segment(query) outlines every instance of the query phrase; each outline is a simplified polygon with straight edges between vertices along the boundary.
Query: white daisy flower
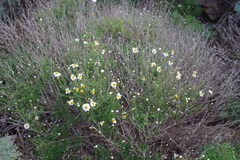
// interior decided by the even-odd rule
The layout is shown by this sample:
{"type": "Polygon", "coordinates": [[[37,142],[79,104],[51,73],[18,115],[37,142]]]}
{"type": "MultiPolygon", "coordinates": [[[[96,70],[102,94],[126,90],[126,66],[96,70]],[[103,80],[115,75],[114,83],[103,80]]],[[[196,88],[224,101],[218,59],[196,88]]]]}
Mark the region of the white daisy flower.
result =
{"type": "Polygon", "coordinates": [[[83,104],[82,107],[82,109],[86,112],[90,110],[90,105],[86,103],[87,104],[83,104]]]}
{"type": "Polygon", "coordinates": [[[117,83],[118,82],[111,82],[111,88],[112,86],[115,90],[116,89],[117,83]]]}
{"type": "Polygon", "coordinates": [[[92,101],[91,100],[90,105],[91,107],[95,107],[96,106],[96,102],[92,101]]]}
{"type": "Polygon", "coordinates": [[[117,96],[116,96],[118,100],[121,99],[121,94],[119,93],[117,93],[117,96]]]}
{"type": "Polygon", "coordinates": [[[210,92],[208,93],[213,94],[213,91],[211,90],[208,91],[210,92]]]}
{"type": "Polygon", "coordinates": [[[29,123],[25,123],[27,124],[24,124],[24,129],[29,129],[30,127],[29,123]]]}
{"type": "Polygon", "coordinates": [[[83,74],[81,73],[79,73],[77,77],[77,79],[81,80],[83,78],[83,74]]]}
{"type": "Polygon", "coordinates": [[[70,94],[71,91],[68,87],[65,91],[66,94],[70,94]]]}
{"type": "Polygon", "coordinates": [[[199,94],[202,98],[204,95],[205,94],[201,91],[200,90],[199,94]]]}
{"type": "Polygon", "coordinates": [[[197,72],[195,71],[194,70],[192,76],[195,77],[197,76],[197,72]]]}
{"type": "Polygon", "coordinates": [[[101,121],[100,124],[102,127],[104,123],[105,125],[105,121],[101,121]]]}
{"type": "Polygon", "coordinates": [[[74,100],[69,100],[71,101],[67,101],[67,102],[69,105],[73,105],[74,104],[74,100]]]}
{"type": "Polygon", "coordinates": [[[152,64],[151,62],[151,67],[157,66],[155,65],[157,64],[153,62],[152,64]]]}
{"type": "Polygon", "coordinates": [[[163,53],[164,57],[170,56],[169,55],[169,53],[167,52],[165,52],[163,53]]]}
{"type": "Polygon", "coordinates": [[[117,123],[115,118],[112,118],[112,123],[117,123]]]}
{"type": "Polygon", "coordinates": [[[152,53],[155,54],[157,53],[157,50],[156,49],[152,49],[152,53]]]}
{"type": "Polygon", "coordinates": [[[61,76],[61,73],[59,72],[55,72],[53,73],[55,77],[57,77],[61,76]]]}
{"type": "Polygon", "coordinates": [[[72,75],[71,76],[71,80],[74,80],[72,81],[76,80],[76,76],[72,75]]]}
{"type": "Polygon", "coordinates": [[[161,67],[157,67],[157,72],[161,72],[162,70],[162,68],[161,67]]]}
{"type": "Polygon", "coordinates": [[[70,67],[74,68],[78,67],[78,64],[71,64],[70,67]]]}
{"type": "Polygon", "coordinates": [[[138,49],[137,48],[133,48],[132,51],[134,53],[138,53],[138,49]]]}
{"type": "Polygon", "coordinates": [[[105,55],[106,50],[104,49],[101,51],[103,55],[104,53],[105,55]]]}
{"type": "Polygon", "coordinates": [[[178,70],[176,78],[179,80],[181,79],[181,75],[179,71],[178,70]]]}

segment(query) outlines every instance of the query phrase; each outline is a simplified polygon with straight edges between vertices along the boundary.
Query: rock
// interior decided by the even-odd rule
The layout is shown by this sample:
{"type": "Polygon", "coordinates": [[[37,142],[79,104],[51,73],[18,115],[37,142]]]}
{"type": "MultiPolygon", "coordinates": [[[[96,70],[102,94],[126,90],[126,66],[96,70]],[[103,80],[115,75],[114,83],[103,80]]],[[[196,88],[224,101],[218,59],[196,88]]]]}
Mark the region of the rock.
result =
{"type": "Polygon", "coordinates": [[[229,1],[221,0],[199,0],[199,6],[202,8],[203,12],[203,18],[205,21],[209,21],[216,22],[227,12],[229,12],[233,11],[233,9],[234,3],[238,0],[227,0],[229,1]]]}

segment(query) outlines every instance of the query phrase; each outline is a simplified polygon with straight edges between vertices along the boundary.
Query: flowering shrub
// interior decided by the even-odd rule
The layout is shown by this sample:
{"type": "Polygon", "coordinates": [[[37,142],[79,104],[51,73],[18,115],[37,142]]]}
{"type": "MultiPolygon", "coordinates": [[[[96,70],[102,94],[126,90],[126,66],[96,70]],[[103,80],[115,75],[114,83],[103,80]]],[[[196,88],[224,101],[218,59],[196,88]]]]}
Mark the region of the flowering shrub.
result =
{"type": "Polygon", "coordinates": [[[29,151],[37,157],[44,159],[90,158],[97,159],[125,159],[129,157],[146,159],[151,158],[160,159],[165,157],[173,150],[167,143],[173,141],[179,143],[180,139],[169,139],[168,129],[178,125],[186,126],[192,117],[203,112],[206,119],[217,113],[219,108],[232,92],[228,92],[228,83],[221,85],[219,81],[229,82],[232,77],[220,71],[218,67],[219,61],[210,55],[206,49],[205,42],[200,34],[194,33],[189,29],[182,29],[181,24],[172,26],[168,19],[168,13],[162,12],[156,13],[143,10],[134,10],[124,3],[118,6],[101,3],[69,0],[65,1],[60,1],[39,10],[32,21],[33,28],[28,28],[35,33],[29,35],[21,40],[27,43],[9,47],[13,52],[15,58],[13,62],[10,56],[4,55],[7,60],[1,59],[1,71],[8,84],[1,84],[1,102],[5,107],[1,110],[8,112],[11,116],[11,120],[19,124],[18,128],[24,139],[34,150],[29,151]]]}

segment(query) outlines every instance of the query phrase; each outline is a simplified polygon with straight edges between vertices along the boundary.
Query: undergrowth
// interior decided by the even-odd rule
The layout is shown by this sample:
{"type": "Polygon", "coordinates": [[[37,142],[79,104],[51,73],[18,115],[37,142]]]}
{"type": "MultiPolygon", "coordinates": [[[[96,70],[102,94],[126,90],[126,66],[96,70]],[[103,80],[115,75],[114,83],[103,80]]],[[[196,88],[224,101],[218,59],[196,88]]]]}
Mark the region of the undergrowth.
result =
{"type": "MultiPolygon", "coordinates": [[[[180,18],[178,23],[169,22],[170,13],[160,10],[153,11],[136,9],[128,5],[125,1],[120,4],[86,2],[82,0],[60,0],[40,7],[37,12],[33,12],[31,17],[23,16],[22,19],[3,26],[0,30],[1,38],[6,52],[1,53],[1,92],[1,112],[7,112],[9,124],[17,126],[18,131],[3,131],[2,136],[7,132],[21,135],[21,140],[24,144],[22,150],[24,154],[30,153],[40,159],[149,159],[161,159],[173,157],[176,146],[171,146],[170,142],[179,142],[177,147],[181,152],[182,156],[196,156],[199,152],[185,150],[180,141],[181,137],[172,139],[168,130],[177,125],[188,125],[195,115],[204,113],[199,122],[191,122],[192,126],[197,123],[206,124],[211,122],[211,117],[216,117],[227,106],[226,102],[236,93],[232,79],[236,78],[237,72],[224,72],[217,66],[223,62],[215,56],[217,50],[206,49],[206,41],[202,33],[192,31],[191,26],[185,26],[180,18]],[[29,23],[23,25],[24,20],[29,23]],[[20,32],[17,37],[13,36],[20,32]]],[[[196,143],[197,148],[206,142],[205,141],[196,143]]]]}

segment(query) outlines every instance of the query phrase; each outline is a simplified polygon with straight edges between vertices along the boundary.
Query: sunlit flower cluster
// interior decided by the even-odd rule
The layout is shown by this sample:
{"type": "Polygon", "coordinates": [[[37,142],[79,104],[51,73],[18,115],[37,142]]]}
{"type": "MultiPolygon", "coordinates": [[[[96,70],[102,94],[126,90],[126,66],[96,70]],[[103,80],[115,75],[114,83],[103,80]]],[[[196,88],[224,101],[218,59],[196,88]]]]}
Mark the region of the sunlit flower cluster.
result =
{"type": "MultiPolygon", "coordinates": [[[[96,125],[104,129],[107,125],[112,124],[114,127],[116,123],[120,123],[122,119],[125,121],[132,118],[134,114],[139,108],[130,106],[128,113],[121,113],[126,111],[125,99],[135,98],[138,103],[140,98],[146,103],[146,111],[153,111],[159,114],[165,114],[165,112],[169,113],[159,105],[154,103],[154,109],[150,106],[154,98],[159,98],[162,94],[157,95],[159,90],[170,90],[163,94],[168,96],[167,105],[172,103],[181,106],[177,103],[183,103],[190,106],[190,102],[195,102],[191,95],[193,92],[186,91],[186,88],[180,89],[179,84],[184,87],[185,82],[182,83],[183,79],[189,82],[192,78],[195,83],[197,75],[197,70],[189,73],[184,72],[183,62],[176,61],[174,49],[163,53],[161,52],[162,48],[156,49],[150,49],[150,54],[147,47],[145,51],[142,47],[140,51],[146,55],[146,62],[138,64],[140,72],[139,74],[136,68],[132,68],[126,73],[130,73],[131,77],[126,80],[130,85],[125,85],[125,77],[121,78],[122,68],[116,65],[116,70],[114,69],[108,72],[108,66],[105,66],[103,59],[110,55],[114,57],[115,55],[125,53],[123,52],[116,52],[109,50],[106,55],[106,50],[98,47],[99,43],[98,40],[90,43],[91,45],[86,46],[85,48],[94,48],[99,57],[96,58],[92,57],[88,57],[89,61],[93,61],[87,65],[92,65],[91,67],[91,71],[82,71],[82,61],[79,66],[76,61],[68,67],[69,74],[72,81],[70,81],[75,87],[69,87],[64,86],[63,89],[69,98],[67,104],[71,106],[75,105],[83,110],[84,113],[91,116],[96,113],[95,111],[102,107],[101,112],[106,108],[108,114],[106,118],[98,117],[96,125]],[[87,85],[93,83],[86,81],[94,77],[101,78],[103,77],[107,80],[102,83],[102,79],[96,82],[100,84],[104,84],[104,87],[95,85],[95,81],[91,87],[87,85]],[[157,96],[153,97],[144,93],[144,88],[151,86],[151,90],[157,96]],[[109,95],[109,103],[103,102],[98,98],[105,94],[106,94],[105,89],[109,95]],[[171,83],[174,82],[175,84],[165,88],[160,86],[171,83]],[[92,67],[98,67],[96,71],[92,67]],[[170,74],[169,78],[163,79],[170,74]],[[140,66],[146,64],[148,66],[140,66]],[[157,86],[157,90],[153,87],[157,86]],[[131,86],[133,88],[126,88],[131,86]],[[104,104],[111,104],[108,106],[104,104]],[[80,72],[75,70],[81,70],[80,72]],[[140,82],[140,84],[134,84],[140,82]],[[107,89],[106,86],[106,81],[107,83],[107,89]]],[[[134,53],[139,53],[138,47],[133,47],[130,55],[129,53],[126,58],[131,62],[133,57],[138,57],[140,54],[131,54],[134,53]]],[[[195,95],[203,97],[206,89],[202,87],[202,91],[194,91],[195,95]]],[[[57,72],[53,72],[54,77],[60,77],[61,73],[57,72]]],[[[173,109],[170,113],[178,114],[178,109],[173,109]]],[[[117,64],[118,60],[113,59],[113,64],[117,64]]],[[[213,94],[213,90],[208,90],[209,94],[213,94]]],[[[154,121],[159,125],[161,120],[154,121]]],[[[122,64],[125,65],[127,61],[123,61],[122,64]]],[[[179,109],[181,113],[185,113],[183,110],[179,109]]],[[[79,41],[79,39],[75,39],[75,43],[79,41]]],[[[87,40],[82,43],[88,44],[87,40]]],[[[184,61],[181,58],[180,61],[184,61]]],[[[195,88],[191,86],[191,89],[195,88]]],[[[206,90],[205,94],[208,94],[206,90]]]]}

